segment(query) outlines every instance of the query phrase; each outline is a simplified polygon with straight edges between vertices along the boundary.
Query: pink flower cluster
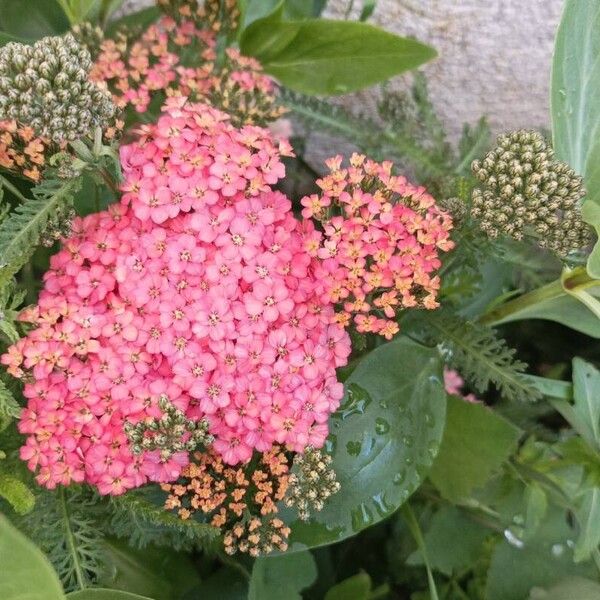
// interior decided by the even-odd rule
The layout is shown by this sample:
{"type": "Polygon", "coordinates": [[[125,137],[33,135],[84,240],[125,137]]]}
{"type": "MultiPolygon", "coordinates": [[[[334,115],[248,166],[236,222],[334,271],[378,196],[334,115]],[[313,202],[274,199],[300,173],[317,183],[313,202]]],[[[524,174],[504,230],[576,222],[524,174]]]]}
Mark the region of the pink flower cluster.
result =
{"type": "Polygon", "coordinates": [[[375,333],[390,339],[400,330],[396,321],[397,311],[405,308],[420,307],[431,309],[438,307],[436,297],[440,282],[436,272],[441,264],[437,250],[450,250],[454,246],[448,235],[453,226],[450,216],[439,209],[424,188],[411,185],[404,177],[392,175],[392,163],[386,162],[381,164],[368,160],[363,155],[353,154],[348,168],[342,168],[342,158],[338,156],[326,161],[331,173],[316,182],[323,192],[302,198],[302,216],[322,222],[322,231],[316,229],[306,234],[305,246],[311,255],[320,260],[321,266],[316,272],[318,293],[323,302],[338,305],[335,321],[346,328],[353,321],[357,331],[375,333]]]}
{"type": "Polygon", "coordinates": [[[328,433],[327,416],[338,407],[343,391],[334,370],[347,362],[351,344],[345,331],[332,323],[333,309],[316,296],[313,259],[306,253],[298,221],[292,216],[290,200],[270,187],[285,173],[279,155],[290,151],[286,144],[275,145],[266,130],[251,126],[235,130],[224,114],[207,106],[172,98],[156,124],[147,127],[138,141],[122,148],[124,179],[122,203],[74,223],[74,234],[52,258],[38,305],[22,316],[38,326],[1,357],[13,375],[24,378],[28,402],[18,426],[28,436],[21,454],[42,484],[50,488],[75,481],[96,485],[102,494],[119,494],[150,481],[174,481],[188,462],[188,453],[177,453],[165,462],[156,451],[133,456],[124,431],[124,423],[162,416],[157,401],[163,394],[190,419],[208,419],[216,450],[229,465],[249,461],[254,451],[266,452],[278,443],[300,453],[308,445],[321,447],[328,433]]]}

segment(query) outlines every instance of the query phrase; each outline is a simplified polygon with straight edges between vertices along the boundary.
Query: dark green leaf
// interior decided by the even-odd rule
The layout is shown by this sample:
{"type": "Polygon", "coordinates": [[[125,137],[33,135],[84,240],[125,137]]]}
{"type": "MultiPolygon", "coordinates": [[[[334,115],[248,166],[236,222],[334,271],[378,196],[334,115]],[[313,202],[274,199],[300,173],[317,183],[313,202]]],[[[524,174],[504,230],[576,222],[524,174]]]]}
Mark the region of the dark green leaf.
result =
{"type": "Polygon", "coordinates": [[[573,561],[573,553],[568,543],[575,533],[567,524],[565,514],[555,508],[533,539],[524,542],[514,540],[512,544],[505,540],[499,543],[494,549],[488,574],[485,596],[486,600],[522,600],[528,597],[532,588],[539,586],[549,586],[569,576],[595,577],[595,570],[590,563],[575,565],[573,561]]]}
{"type": "Polygon", "coordinates": [[[58,578],[51,565],[38,548],[9,523],[5,517],[0,514],[0,599],[5,600],[64,600],[64,595],[58,578]]]}
{"type": "Polygon", "coordinates": [[[514,451],[521,432],[509,422],[482,404],[468,402],[460,398],[449,396],[446,427],[438,456],[428,476],[444,497],[455,502],[468,496],[472,490],[483,485],[492,474],[514,451]]]}
{"type": "Polygon", "coordinates": [[[329,589],[323,600],[369,600],[371,589],[371,579],[367,573],[359,573],[341,582],[329,589]]]}
{"type": "Polygon", "coordinates": [[[205,579],[182,597],[182,600],[248,600],[248,581],[239,570],[229,567],[225,567],[220,569],[205,579]]]}
{"type": "Polygon", "coordinates": [[[317,577],[317,570],[315,562],[310,552],[299,552],[271,557],[261,557],[256,560],[253,567],[248,596],[248,600],[279,600],[283,598],[287,600],[302,600],[300,592],[311,585],[317,577]]]}
{"type": "Polygon", "coordinates": [[[186,591],[200,583],[198,574],[193,563],[188,555],[171,550],[167,552],[163,549],[151,546],[141,550],[132,549],[124,542],[117,540],[106,540],[102,544],[105,552],[106,562],[106,573],[99,579],[98,583],[111,588],[135,593],[151,597],[156,600],[169,600],[180,597],[186,591]]]}
{"type": "Polygon", "coordinates": [[[365,21],[371,17],[375,9],[377,4],[377,0],[364,0],[362,10],[359,19],[361,21],[365,21]]]}
{"type": "Polygon", "coordinates": [[[100,588],[92,588],[70,593],[66,596],[67,600],[153,600],[153,599],[135,594],[122,591],[100,588]]]}
{"type": "MultiPolygon", "coordinates": [[[[443,507],[435,513],[424,536],[425,545],[427,549],[429,561],[432,568],[450,576],[453,571],[462,569],[472,566],[481,554],[482,544],[490,532],[456,507],[443,507]],[[460,543],[456,543],[457,532],[460,532],[460,543]]],[[[424,565],[423,558],[420,552],[416,551],[407,559],[407,564],[414,565],[424,565]]]]}
{"type": "Polygon", "coordinates": [[[112,36],[120,29],[136,29],[134,28],[144,29],[147,27],[159,18],[161,14],[160,10],[157,7],[153,6],[134,13],[128,14],[112,22],[107,29],[106,32],[108,36],[112,36]]]}
{"type": "Polygon", "coordinates": [[[331,95],[347,93],[369,86],[416,67],[434,58],[437,54],[433,49],[412,39],[400,37],[368,24],[348,21],[312,20],[297,22],[276,21],[272,16],[254,22],[244,31],[240,43],[241,51],[260,60],[265,70],[288,87],[305,93],[331,95]]]}
{"type": "Polygon", "coordinates": [[[439,448],[445,421],[445,394],[442,383],[442,365],[437,351],[420,345],[407,338],[401,337],[393,342],[380,346],[362,360],[345,383],[346,393],[340,408],[330,419],[330,451],[333,457],[333,466],[341,486],[341,491],[330,499],[322,512],[318,513],[308,522],[294,520],[289,508],[283,513],[288,522],[292,521],[291,548],[298,549],[331,543],[349,537],[389,516],[414,492],[426,475],[439,448]]]}
{"type": "Polygon", "coordinates": [[[26,0],[26,10],[24,10],[24,1],[0,0],[0,31],[4,34],[25,40],[33,41],[43,37],[63,33],[69,29],[69,22],[63,10],[55,0],[26,0]]]}

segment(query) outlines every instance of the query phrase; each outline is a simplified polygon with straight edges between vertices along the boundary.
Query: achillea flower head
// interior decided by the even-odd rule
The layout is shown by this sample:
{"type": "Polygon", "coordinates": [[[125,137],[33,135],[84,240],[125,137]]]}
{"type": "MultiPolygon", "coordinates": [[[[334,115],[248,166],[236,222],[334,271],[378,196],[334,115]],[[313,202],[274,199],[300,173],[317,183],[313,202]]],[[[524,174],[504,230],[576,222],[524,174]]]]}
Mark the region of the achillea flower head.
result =
{"type": "Polygon", "coordinates": [[[368,160],[363,155],[353,154],[348,168],[342,168],[342,157],[335,157],[326,162],[331,172],[317,182],[323,193],[302,198],[302,217],[320,222],[322,231],[306,224],[305,246],[311,255],[319,260],[320,266],[316,273],[319,293],[323,301],[338,306],[334,321],[346,327],[353,323],[359,333],[376,333],[390,339],[399,331],[395,316],[402,309],[415,307],[433,309],[438,306],[436,298],[440,283],[436,270],[442,265],[437,252],[450,250],[454,243],[448,238],[453,225],[450,216],[437,207],[434,200],[424,188],[411,185],[404,177],[392,175],[392,163],[386,162],[381,164],[368,160]]]}
{"type": "Polygon", "coordinates": [[[97,127],[107,128],[115,115],[115,108],[107,91],[87,78],[92,65],[89,51],[70,34],[60,37],[45,37],[30,46],[12,42],[0,48],[0,120],[10,120],[32,128],[36,136],[47,139],[57,144],[78,139],[88,135],[97,127]]]}
{"type": "Polygon", "coordinates": [[[161,93],[167,96],[185,96],[194,101],[210,102],[216,107],[229,112],[233,125],[257,124],[262,125],[279,118],[284,111],[275,102],[275,87],[273,81],[263,73],[258,62],[254,59],[242,56],[236,48],[230,48],[226,50],[223,64],[217,65],[216,36],[214,30],[197,26],[192,20],[185,20],[178,24],[174,19],[166,17],[151,26],[132,42],[122,38],[118,40],[105,40],[90,75],[94,81],[105,82],[111,91],[115,102],[121,108],[131,107],[141,113],[146,112],[152,100],[161,93]],[[193,64],[184,63],[181,57],[183,53],[194,56],[193,64]]]}
{"type": "Polygon", "coordinates": [[[480,228],[492,238],[502,234],[519,240],[528,235],[533,235],[539,246],[549,249],[563,258],[587,245],[591,239],[589,228],[581,218],[580,205],[585,193],[581,178],[566,164],[558,161],[542,136],[534,131],[520,130],[498,136],[497,146],[480,161],[473,161],[472,170],[482,187],[473,190],[471,215],[480,221],[480,228]]]}
{"type": "Polygon", "coordinates": [[[140,139],[120,150],[125,179],[121,204],[73,222],[73,236],[63,241],[62,251],[52,257],[38,304],[21,316],[38,326],[1,357],[14,376],[26,379],[24,394],[28,400],[18,428],[28,438],[20,453],[45,487],[87,481],[104,494],[118,494],[149,481],[175,482],[189,461],[189,451],[175,452],[167,460],[158,448],[135,454],[125,432],[125,421],[134,424],[164,416],[159,403],[164,396],[192,422],[209,421],[214,452],[233,465],[250,461],[254,451],[267,452],[277,443],[299,453],[307,446],[322,447],[328,432],[327,417],[338,407],[343,391],[334,370],[346,363],[350,350],[349,337],[333,323],[333,308],[325,304],[316,291],[315,261],[305,252],[300,224],[293,216],[289,199],[270,188],[285,174],[279,155],[290,151],[286,143],[274,144],[267,130],[256,127],[233,128],[226,115],[210,107],[172,98],[156,124],[142,128],[140,139]]]}
{"type": "Polygon", "coordinates": [[[162,489],[169,494],[165,503],[166,510],[176,510],[179,517],[185,520],[192,517],[195,512],[207,517],[209,523],[225,531],[225,549],[229,554],[237,551],[246,552],[254,556],[268,552],[275,548],[283,550],[290,529],[280,530],[281,539],[276,545],[269,537],[270,549],[264,544],[273,525],[273,515],[278,513],[277,503],[285,497],[288,487],[289,462],[281,448],[275,446],[269,451],[257,455],[249,465],[233,468],[224,464],[222,458],[213,451],[195,453],[193,461],[183,469],[180,479],[175,484],[161,484],[162,489]]]}

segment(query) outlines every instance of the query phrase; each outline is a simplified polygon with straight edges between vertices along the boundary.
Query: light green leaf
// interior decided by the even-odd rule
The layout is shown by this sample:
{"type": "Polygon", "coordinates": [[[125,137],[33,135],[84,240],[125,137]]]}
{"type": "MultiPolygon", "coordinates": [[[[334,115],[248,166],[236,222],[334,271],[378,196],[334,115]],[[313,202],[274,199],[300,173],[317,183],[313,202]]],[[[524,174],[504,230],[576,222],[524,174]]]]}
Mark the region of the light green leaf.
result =
{"type": "Polygon", "coordinates": [[[545,516],[548,509],[548,502],[546,494],[541,486],[531,481],[527,487],[525,493],[526,509],[523,539],[528,539],[534,536],[538,530],[545,516]]]}
{"type": "Polygon", "coordinates": [[[0,0],[0,32],[13,36],[22,40],[33,41],[45,36],[55,35],[63,33],[69,29],[69,22],[64,12],[55,0],[26,0],[27,9],[23,10],[24,4],[23,0],[15,2],[15,0],[0,0]]]}
{"type": "Polygon", "coordinates": [[[317,19],[294,22],[277,21],[271,16],[257,20],[245,30],[240,41],[240,47],[243,53],[258,59],[266,71],[291,89],[310,94],[334,95],[346,93],[364,88],[416,67],[436,57],[435,50],[412,39],[400,37],[366,23],[317,19]]]}
{"type": "Polygon", "coordinates": [[[486,592],[484,596],[486,600],[522,600],[529,597],[530,590],[535,587],[552,585],[570,576],[595,577],[595,568],[589,563],[574,564],[572,551],[568,543],[575,533],[567,524],[565,513],[555,508],[545,520],[538,533],[531,539],[523,543],[504,541],[497,544],[493,552],[487,579],[486,592]]]}
{"type": "Polygon", "coordinates": [[[332,465],[342,489],[329,499],[323,511],[317,513],[307,522],[299,521],[290,508],[281,512],[293,531],[290,537],[292,551],[332,543],[351,536],[389,516],[401,506],[423,481],[439,447],[444,427],[446,402],[442,379],[442,364],[437,350],[425,347],[405,337],[401,337],[395,341],[382,345],[363,358],[345,383],[346,393],[340,408],[330,419],[329,451],[334,459],[332,465]]]}
{"type": "Polygon", "coordinates": [[[0,472],[0,497],[2,497],[12,506],[16,513],[21,515],[25,515],[33,509],[35,502],[35,497],[31,490],[21,481],[15,477],[6,473],[0,472]]]}
{"type": "Polygon", "coordinates": [[[0,514],[0,599],[5,600],[64,600],[64,595],[58,578],[49,562],[38,548],[9,523],[5,517],[0,514]]]}
{"type": "MultiPolygon", "coordinates": [[[[489,535],[490,531],[478,523],[456,507],[451,506],[442,508],[434,514],[424,535],[424,540],[431,568],[450,576],[453,571],[463,569],[473,565],[480,556],[483,542],[489,535]],[[460,531],[460,544],[456,543],[456,533],[460,531]]],[[[407,565],[424,565],[422,554],[417,550],[407,558],[407,565]]]]}
{"type": "Polygon", "coordinates": [[[571,425],[588,443],[593,448],[600,450],[600,372],[591,364],[579,358],[574,358],[573,363],[573,404],[565,402],[558,402],[552,403],[571,425]]]}
{"type": "Polygon", "coordinates": [[[248,596],[248,600],[279,600],[283,598],[287,600],[302,600],[300,592],[310,586],[315,580],[317,576],[317,569],[315,561],[310,552],[299,552],[271,557],[261,557],[256,560],[253,567],[248,596]]]}
{"type": "Polygon", "coordinates": [[[580,504],[576,512],[576,516],[580,527],[580,533],[575,547],[574,558],[576,562],[589,559],[593,550],[597,548],[600,542],[600,488],[595,486],[584,492],[583,496],[580,500],[580,504]]]}
{"type": "Polygon", "coordinates": [[[600,584],[592,580],[579,577],[573,577],[566,579],[547,589],[537,588],[532,589],[528,600],[596,600],[600,599],[600,584]]]}
{"type": "Polygon", "coordinates": [[[107,589],[109,588],[91,588],[67,594],[66,599],[69,600],[153,600],[147,597],[122,591],[107,589]]]}
{"type": "MultiPolygon", "coordinates": [[[[600,93],[600,0],[567,0],[556,38],[553,65],[551,100],[554,149],[558,158],[566,162],[584,178],[588,194],[585,202],[584,219],[598,230],[600,226],[598,207],[600,203],[600,120],[600,104],[597,100],[600,93]]],[[[593,276],[600,276],[600,245],[597,245],[590,258],[588,269],[593,276]]]]}
{"type": "Polygon", "coordinates": [[[472,490],[483,485],[493,473],[514,451],[521,432],[508,421],[482,404],[468,402],[454,396],[449,396],[446,427],[439,452],[428,477],[446,499],[456,502],[468,496],[472,490]]]}
{"type": "Polygon", "coordinates": [[[323,600],[369,600],[371,591],[371,579],[367,573],[359,573],[341,582],[329,589],[323,600]]]}

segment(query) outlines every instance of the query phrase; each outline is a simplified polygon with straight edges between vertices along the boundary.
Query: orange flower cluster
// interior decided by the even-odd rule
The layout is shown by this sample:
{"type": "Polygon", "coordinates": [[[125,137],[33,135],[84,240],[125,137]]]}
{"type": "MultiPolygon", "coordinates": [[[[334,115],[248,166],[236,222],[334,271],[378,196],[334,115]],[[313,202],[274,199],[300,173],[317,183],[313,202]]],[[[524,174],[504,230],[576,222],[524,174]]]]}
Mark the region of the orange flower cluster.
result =
{"type": "Polygon", "coordinates": [[[289,461],[278,446],[260,455],[254,468],[233,468],[225,465],[219,455],[211,451],[193,454],[196,462],[191,462],[182,472],[183,481],[173,484],[162,484],[161,488],[169,494],[165,503],[166,510],[176,510],[180,518],[186,520],[198,511],[209,517],[211,525],[221,528],[225,531],[225,550],[232,554],[237,551],[246,552],[254,556],[269,552],[274,548],[286,550],[289,530],[279,518],[262,519],[278,512],[277,503],[284,499],[288,488],[289,472],[289,461]]]}
{"type": "Polygon", "coordinates": [[[223,64],[217,64],[217,57],[215,28],[199,28],[191,19],[177,23],[172,17],[165,17],[147,28],[137,40],[130,42],[123,36],[115,40],[108,39],[103,42],[91,73],[92,80],[106,83],[113,96],[114,103],[121,108],[133,107],[138,113],[147,112],[150,106],[159,108],[167,96],[184,96],[196,101],[207,102],[230,113],[232,121],[237,126],[252,124],[262,125],[281,116],[285,110],[275,104],[275,88],[272,80],[263,73],[259,63],[254,59],[242,56],[236,48],[228,48],[225,53],[223,64]]]}
{"type": "Polygon", "coordinates": [[[59,151],[58,146],[43,138],[36,136],[34,130],[29,126],[21,125],[13,120],[0,121],[0,166],[8,170],[21,173],[26,177],[36,182],[41,179],[41,170],[46,161],[47,155],[59,151]]]}

